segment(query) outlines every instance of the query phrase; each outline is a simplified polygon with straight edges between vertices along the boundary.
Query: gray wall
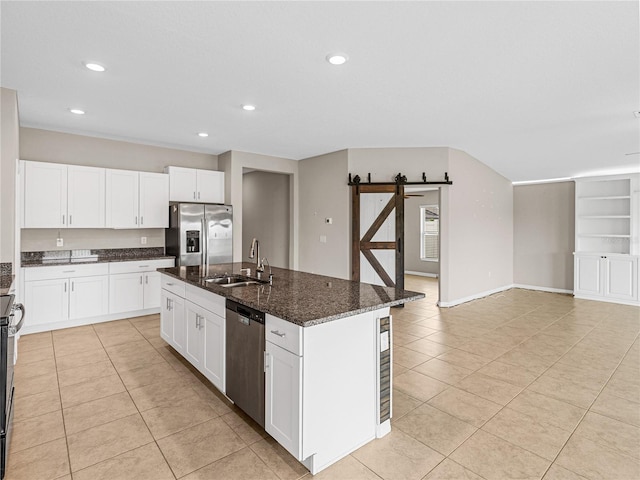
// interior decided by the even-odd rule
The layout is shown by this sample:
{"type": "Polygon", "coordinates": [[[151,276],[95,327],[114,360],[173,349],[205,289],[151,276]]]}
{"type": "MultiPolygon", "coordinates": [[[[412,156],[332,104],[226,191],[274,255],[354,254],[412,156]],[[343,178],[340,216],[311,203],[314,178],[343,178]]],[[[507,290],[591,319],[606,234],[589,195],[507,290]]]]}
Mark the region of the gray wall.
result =
{"type": "Polygon", "coordinates": [[[287,174],[289,179],[290,205],[290,227],[289,231],[290,241],[289,268],[298,269],[298,207],[299,203],[298,182],[298,162],[294,160],[245,152],[231,151],[222,154],[218,157],[220,170],[225,172],[225,203],[234,206],[234,224],[233,255],[234,261],[240,262],[246,254],[243,250],[243,174],[246,169],[252,169],[287,174]]]}
{"type": "Polygon", "coordinates": [[[19,123],[17,93],[13,90],[0,88],[1,95],[0,100],[1,109],[0,124],[0,246],[0,263],[14,263],[13,268],[17,269],[14,261],[15,249],[15,201],[16,191],[15,187],[16,177],[16,161],[19,157],[19,123]]]}
{"type": "Polygon", "coordinates": [[[303,194],[300,198],[300,270],[347,279],[351,278],[350,250],[351,240],[351,190],[348,184],[348,152],[344,150],[299,161],[300,181],[300,189],[303,194]],[[325,218],[332,218],[332,224],[325,224],[325,218]],[[326,236],[326,243],[320,243],[320,236],[326,236]]]}
{"type": "Polygon", "coordinates": [[[513,284],[513,187],[510,181],[463,151],[450,149],[448,171],[453,185],[441,188],[441,263],[440,300],[446,304],[458,303],[497,290],[506,288],[513,284]]]}
{"type": "Polygon", "coordinates": [[[243,174],[243,203],[242,230],[243,260],[249,262],[255,262],[257,259],[249,259],[249,255],[251,242],[254,237],[260,241],[260,257],[267,257],[270,266],[289,268],[289,246],[290,210],[289,187],[290,182],[289,175],[258,171],[243,174]]]}
{"type": "Polygon", "coordinates": [[[410,197],[406,198],[404,203],[405,209],[405,253],[404,257],[405,263],[405,271],[409,271],[425,273],[437,275],[439,272],[439,262],[435,261],[424,261],[420,259],[421,238],[420,227],[421,220],[420,207],[424,205],[439,205],[439,191],[435,191],[409,192],[412,194],[424,195],[421,197],[410,197]]]}
{"type": "Polygon", "coordinates": [[[518,285],[573,291],[573,256],[575,236],[575,182],[559,182],[555,183],[515,186],[514,191],[514,283],[518,285]]]}
{"type": "MultiPolygon", "coordinates": [[[[175,165],[183,167],[218,170],[218,156],[133,143],[31,128],[20,128],[20,158],[26,160],[141,171],[162,172],[165,166],[175,165]]],[[[127,248],[164,246],[164,229],[113,230],[109,229],[63,229],[59,230],[41,229],[22,229],[21,251],[115,248],[127,248]],[[64,247],[56,247],[55,241],[59,231],[64,241],[64,247]],[[144,235],[147,239],[147,245],[141,245],[141,239],[144,235]]]]}

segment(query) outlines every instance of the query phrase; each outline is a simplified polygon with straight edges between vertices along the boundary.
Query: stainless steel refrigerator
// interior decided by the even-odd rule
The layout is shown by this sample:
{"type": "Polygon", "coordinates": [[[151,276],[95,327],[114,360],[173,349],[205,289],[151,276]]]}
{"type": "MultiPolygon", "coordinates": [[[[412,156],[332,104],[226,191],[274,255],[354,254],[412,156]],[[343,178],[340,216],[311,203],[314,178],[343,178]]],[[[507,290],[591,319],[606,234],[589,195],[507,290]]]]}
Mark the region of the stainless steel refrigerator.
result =
{"type": "Polygon", "coordinates": [[[205,204],[178,203],[170,205],[169,226],[165,231],[165,247],[167,255],[176,256],[176,266],[208,265],[232,262],[233,227],[232,222],[232,207],[227,205],[205,204]]]}

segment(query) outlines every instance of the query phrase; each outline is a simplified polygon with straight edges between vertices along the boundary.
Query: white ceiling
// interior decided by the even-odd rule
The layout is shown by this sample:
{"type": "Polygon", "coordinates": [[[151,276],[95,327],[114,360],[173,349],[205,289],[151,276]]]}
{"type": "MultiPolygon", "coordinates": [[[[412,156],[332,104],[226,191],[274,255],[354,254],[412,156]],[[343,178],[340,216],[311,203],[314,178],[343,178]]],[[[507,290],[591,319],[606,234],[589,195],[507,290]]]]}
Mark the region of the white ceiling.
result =
{"type": "Polygon", "coordinates": [[[640,151],[640,122],[632,113],[640,108],[638,1],[616,2],[610,0],[597,2],[36,2],[1,2],[1,86],[18,90],[21,125],[126,140],[217,154],[237,150],[300,159],[351,147],[451,146],[466,151],[513,181],[546,179],[639,168],[640,156],[624,154],[640,151]],[[326,63],[325,55],[338,51],[348,53],[349,61],[339,68],[326,63]],[[105,64],[108,72],[97,74],[82,67],[85,60],[105,64]],[[68,113],[70,106],[87,110],[83,117],[68,113]],[[256,112],[244,112],[240,104],[256,103],[256,112]],[[206,140],[195,135],[202,130],[211,134],[206,140]]]}

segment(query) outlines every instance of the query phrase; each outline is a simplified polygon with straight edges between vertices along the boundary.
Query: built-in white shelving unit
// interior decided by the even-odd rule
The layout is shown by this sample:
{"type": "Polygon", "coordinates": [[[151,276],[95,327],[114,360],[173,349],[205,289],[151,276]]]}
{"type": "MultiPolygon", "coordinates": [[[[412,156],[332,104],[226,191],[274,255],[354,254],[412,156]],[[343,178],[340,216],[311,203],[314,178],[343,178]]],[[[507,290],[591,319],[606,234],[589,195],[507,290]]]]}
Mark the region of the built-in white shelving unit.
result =
{"type": "Polygon", "coordinates": [[[576,297],[582,298],[638,304],[638,235],[640,209],[639,174],[593,177],[575,179],[576,184],[575,193],[575,260],[574,293],[576,297]]]}

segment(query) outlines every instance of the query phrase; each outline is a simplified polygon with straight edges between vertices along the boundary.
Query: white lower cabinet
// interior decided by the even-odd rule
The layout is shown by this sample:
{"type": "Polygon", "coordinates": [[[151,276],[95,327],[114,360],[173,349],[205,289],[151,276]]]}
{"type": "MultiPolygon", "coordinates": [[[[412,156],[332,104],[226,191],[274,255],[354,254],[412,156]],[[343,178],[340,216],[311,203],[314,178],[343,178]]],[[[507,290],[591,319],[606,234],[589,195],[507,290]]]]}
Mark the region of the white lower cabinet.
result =
{"type": "Polygon", "coordinates": [[[74,278],[70,278],[69,311],[69,319],[76,319],[92,317],[108,314],[108,301],[109,297],[108,282],[108,276],[104,275],[99,276],[94,276],[74,278]]]}
{"type": "Polygon", "coordinates": [[[177,351],[183,355],[185,348],[185,302],[183,298],[168,291],[163,289],[161,293],[161,337],[177,351]]]}
{"type": "Polygon", "coordinates": [[[27,318],[25,327],[27,332],[47,330],[46,326],[82,318],[94,318],[108,313],[108,269],[107,264],[101,265],[87,265],[23,268],[24,288],[24,303],[29,306],[29,314],[27,318]]]}
{"type": "Polygon", "coordinates": [[[575,264],[574,275],[574,295],[579,298],[610,301],[618,301],[634,303],[638,302],[638,257],[630,255],[600,254],[576,254],[574,260],[575,264]]]}
{"type": "Polygon", "coordinates": [[[224,311],[225,299],[218,295],[184,283],[166,275],[161,275],[161,305],[161,337],[175,349],[179,352],[215,386],[221,391],[225,392],[225,324],[224,311]]]}
{"type": "Polygon", "coordinates": [[[302,377],[302,357],[295,354],[267,341],[266,345],[265,380],[265,430],[287,450],[298,459],[301,459],[302,451],[301,438],[301,431],[302,423],[301,419],[302,395],[301,383],[302,377]]]}
{"type": "Polygon", "coordinates": [[[25,321],[24,332],[31,333],[139,315],[151,313],[160,308],[160,274],[155,269],[173,266],[174,261],[170,259],[86,264],[77,264],[22,268],[21,272],[24,283],[24,302],[28,307],[29,314],[25,321]]]}

